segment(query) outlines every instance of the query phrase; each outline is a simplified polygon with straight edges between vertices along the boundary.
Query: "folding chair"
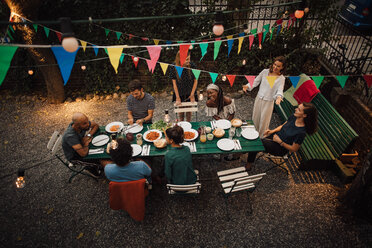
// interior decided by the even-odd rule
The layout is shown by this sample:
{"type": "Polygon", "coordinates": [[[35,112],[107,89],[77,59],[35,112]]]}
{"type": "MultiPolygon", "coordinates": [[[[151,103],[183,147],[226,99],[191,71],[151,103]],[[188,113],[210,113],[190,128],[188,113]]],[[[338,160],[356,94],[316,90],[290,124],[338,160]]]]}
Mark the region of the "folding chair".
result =
{"type": "Polygon", "coordinates": [[[264,153],[260,156],[257,159],[257,160],[262,157],[264,157],[266,158],[274,164],[273,166],[268,169],[264,171],[265,173],[275,168],[279,167],[282,169],[289,175],[289,172],[287,168],[283,166],[284,164],[288,162],[290,158],[294,155],[294,152],[290,153],[288,153],[282,156],[276,156],[268,153],[264,153]]]}
{"type": "Polygon", "coordinates": [[[60,161],[71,171],[71,175],[69,179],[69,183],[71,183],[72,179],[76,176],[80,174],[94,178],[97,182],[97,179],[91,175],[84,172],[88,167],[95,167],[98,165],[92,163],[75,160],[71,161],[69,161],[62,159],[62,157],[57,154],[57,151],[60,150],[62,141],[62,136],[59,131],[54,131],[51,138],[47,144],[47,148],[52,154],[54,156],[60,161]]]}
{"type": "Polygon", "coordinates": [[[184,185],[166,184],[166,187],[168,191],[168,194],[171,195],[176,194],[181,195],[186,193],[187,194],[199,194],[201,190],[201,185],[199,182],[199,172],[198,170],[194,170],[196,175],[197,175],[197,180],[195,184],[184,185]]]}
{"type": "MultiPolygon", "coordinates": [[[[256,185],[267,173],[263,173],[249,176],[245,168],[246,167],[239,167],[235,168],[217,172],[223,191],[223,195],[225,200],[227,219],[229,219],[228,206],[228,199],[231,195],[233,193],[246,190],[248,198],[248,202],[250,203],[249,194],[254,192],[256,185]]],[[[251,204],[249,205],[249,215],[253,212],[251,204]]]]}
{"type": "Polygon", "coordinates": [[[198,121],[197,115],[198,111],[198,103],[196,102],[183,102],[179,105],[174,104],[174,111],[178,120],[179,116],[179,113],[194,112],[195,112],[196,122],[198,121]]]}

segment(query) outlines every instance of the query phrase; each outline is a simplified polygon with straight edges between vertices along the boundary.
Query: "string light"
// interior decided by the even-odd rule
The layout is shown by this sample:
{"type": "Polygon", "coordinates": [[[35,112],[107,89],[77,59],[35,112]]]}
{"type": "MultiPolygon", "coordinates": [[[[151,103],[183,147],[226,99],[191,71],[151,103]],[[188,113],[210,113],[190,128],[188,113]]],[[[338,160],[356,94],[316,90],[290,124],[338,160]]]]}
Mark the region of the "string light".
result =
{"type": "Polygon", "coordinates": [[[86,70],[86,66],[84,65],[82,65],[81,68],[81,70],[84,70],[82,71],[86,70]]]}
{"type": "Polygon", "coordinates": [[[216,36],[220,36],[222,35],[224,31],[223,20],[223,16],[222,11],[217,11],[215,21],[213,28],[213,32],[216,36]]]}
{"type": "Polygon", "coordinates": [[[79,45],[77,40],[74,36],[74,34],[71,27],[71,19],[68,17],[62,17],[64,18],[60,18],[61,25],[62,39],[62,47],[68,52],[74,52],[78,49],[79,45]]]}
{"type": "Polygon", "coordinates": [[[134,57],[133,60],[136,62],[138,62],[139,58],[138,57],[134,57]]]}
{"type": "Polygon", "coordinates": [[[35,72],[31,69],[29,69],[28,72],[29,75],[33,75],[34,73],[35,72]]]}
{"type": "Polygon", "coordinates": [[[25,186],[25,177],[24,179],[25,170],[23,168],[19,168],[17,175],[17,178],[15,183],[17,188],[24,188],[25,186]]]}
{"type": "Polygon", "coordinates": [[[164,120],[167,124],[168,123],[170,122],[170,118],[168,109],[166,109],[165,112],[164,116],[164,120]]]}
{"type": "Polygon", "coordinates": [[[246,65],[246,61],[247,60],[243,59],[242,64],[243,66],[246,65]]]}
{"type": "Polygon", "coordinates": [[[307,6],[304,10],[305,13],[308,13],[309,12],[309,8],[307,6]]]}
{"type": "Polygon", "coordinates": [[[297,19],[301,19],[304,15],[304,11],[302,10],[296,10],[295,12],[295,16],[297,19]]]}
{"type": "Polygon", "coordinates": [[[201,101],[202,101],[204,96],[203,95],[203,90],[200,90],[198,98],[200,102],[201,101]]]}
{"type": "Polygon", "coordinates": [[[227,78],[224,74],[222,77],[222,81],[226,81],[227,79],[227,78]]]}

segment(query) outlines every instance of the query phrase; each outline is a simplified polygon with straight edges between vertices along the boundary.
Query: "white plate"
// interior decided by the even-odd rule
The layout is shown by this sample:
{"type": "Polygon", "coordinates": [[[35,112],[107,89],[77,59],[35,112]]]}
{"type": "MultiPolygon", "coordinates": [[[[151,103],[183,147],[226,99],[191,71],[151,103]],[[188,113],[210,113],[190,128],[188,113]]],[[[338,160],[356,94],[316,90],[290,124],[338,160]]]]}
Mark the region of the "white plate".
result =
{"type": "Polygon", "coordinates": [[[141,132],[143,130],[143,126],[140,125],[135,123],[135,124],[129,126],[124,128],[126,130],[125,133],[133,133],[133,134],[141,132]]]}
{"type": "Polygon", "coordinates": [[[220,139],[217,143],[217,147],[222,150],[225,151],[230,151],[234,149],[235,145],[234,141],[232,139],[222,138],[224,139],[220,139]]]}
{"type": "Polygon", "coordinates": [[[229,120],[223,119],[218,120],[216,122],[216,126],[219,128],[225,129],[229,129],[231,126],[231,122],[229,120]]]}
{"type": "Polygon", "coordinates": [[[124,126],[125,125],[121,122],[112,122],[108,124],[108,126],[107,124],[105,128],[106,132],[111,133],[116,133],[120,131],[124,126]],[[119,129],[116,131],[111,131],[110,128],[115,125],[119,125],[119,129]]]}
{"type": "Polygon", "coordinates": [[[187,132],[191,132],[195,134],[194,138],[190,139],[186,139],[186,138],[183,140],[187,141],[191,141],[195,140],[198,136],[198,131],[194,129],[191,129],[187,130],[187,132]]]}
{"type": "Polygon", "coordinates": [[[247,128],[243,130],[241,134],[243,137],[249,140],[253,140],[258,138],[259,136],[259,134],[255,129],[251,128],[247,128]]]}
{"type": "Polygon", "coordinates": [[[180,121],[182,122],[179,122],[176,124],[184,129],[184,131],[187,131],[192,128],[192,126],[190,122],[184,121],[180,121]]]}
{"type": "Polygon", "coordinates": [[[109,141],[110,139],[108,135],[107,135],[101,134],[103,135],[99,135],[93,138],[92,143],[92,145],[97,146],[101,146],[106,145],[109,141]]]}
{"type": "Polygon", "coordinates": [[[153,142],[153,140],[148,140],[146,136],[151,132],[155,132],[159,133],[159,136],[156,140],[161,138],[162,136],[162,132],[158,130],[154,129],[146,131],[143,135],[143,139],[148,142],[153,142]]]}
{"type": "Polygon", "coordinates": [[[131,144],[131,145],[133,149],[132,155],[133,157],[138,155],[141,154],[142,150],[142,147],[140,145],[136,144],[131,144]]]}

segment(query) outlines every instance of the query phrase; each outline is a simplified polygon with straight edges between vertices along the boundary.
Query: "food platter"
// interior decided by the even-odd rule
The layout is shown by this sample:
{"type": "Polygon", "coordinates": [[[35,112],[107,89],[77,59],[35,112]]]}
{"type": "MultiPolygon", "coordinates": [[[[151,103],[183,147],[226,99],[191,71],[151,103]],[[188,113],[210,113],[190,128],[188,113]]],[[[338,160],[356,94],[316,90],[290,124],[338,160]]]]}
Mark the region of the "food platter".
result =
{"type": "Polygon", "coordinates": [[[184,140],[187,141],[191,141],[195,140],[198,136],[198,131],[194,129],[190,129],[184,132],[184,140]],[[195,136],[192,136],[193,135],[195,136]]]}
{"type": "Polygon", "coordinates": [[[143,134],[143,139],[148,142],[153,142],[153,141],[161,138],[162,136],[162,132],[156,129],[152,129],[147,131],[143,134]],[[149,135],[151,134],[156,138],[150,139],[148,138],[148,134],[149,135]],[[156,133],[158,134],[155,134],[156,133]]]}
{"type": "Polygon", "coordinates": [[[92,145],[97,146],[101,146],[106,145],[109,141],[110,139],[108,135],[102,134],[100,135],[99,135],[93,138],[92,143],[92,145]]]}
{"type": "Polygon", "coordinates": [[[224,129],[229,129],[231,126],[231,122],[229,120],[223,119],[219,119],[221,120],[217,120],[216,123],[216,127],[224,129]]]}
{"type": "Polygon", "coordinates": [[[125,125],[121,122],[112,122],[108,124],[105,128],[106,132],[111,133],[116,133],[120,131],[124,126],[125,125]]]}
{"type": "Polygon", "coordinates": [[[231,123],[233,127],[241,127],[243,123],[242,120],[238,119],[239,118],[235,118],[231,120],[231,123]]]}
{"type": "Polygon", "coordinates": [[[255,129],[251,128],[247,128],[243,130],[241,134],[243,137],[249,140],[254,140],[258,138],[259,136],[259,134],[255,129]]]}
{"type": "Polygon", "coordinates": [[[142,150],[142,147],[140,145],[136,144],[131,144],[131,145],[133,149],[132,155],[133,157],[135,156],[139,156],[137,155],[141,154],[142,150]]]}
{"type": "Polygon", "coordinates": [[[235,145],[234,141],[232,139],[224,138],[222,139],[220,139],[217,143],[217,147],[222,150],[225,151],[230,151],[234,149],[235,145]]]}
{"type": "Polygon", "coordinates": [[[186,121],[180,121],[182,122],[179,122],[176,124],[184,129],[184,131],[187,131],[191,129],[192,127],[191,123],[186,121]]]}

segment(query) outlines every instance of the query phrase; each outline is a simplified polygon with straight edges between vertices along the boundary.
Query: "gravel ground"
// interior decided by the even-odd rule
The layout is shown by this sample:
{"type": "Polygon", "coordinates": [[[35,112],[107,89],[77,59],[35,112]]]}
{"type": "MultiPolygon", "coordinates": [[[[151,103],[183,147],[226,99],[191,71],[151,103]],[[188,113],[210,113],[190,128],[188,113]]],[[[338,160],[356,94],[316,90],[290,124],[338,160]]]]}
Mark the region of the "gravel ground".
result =
{"type": "MultiPolygon", "coordinates": [[[[85,113],[99,124],[104,125],[112,121],[126,121],[126,109],[123,100],[85,101],[54,105],[39,101],[20,101],[2,96],[1,102],[0,152],[0,190],[1,194],[0,213],[0,247],[372,247],[372,225],[353,218],[340,216],[337,212],[338,202],[337,197],[339,190],[344,187],[331,171],[299,171],[297,158],[292,159],[288,165],[290,175],[278,168],[272,169],[248,198],[246,193],[238,193],[229,199],[229,212],[231,219],[227,220],[226,216],[224,198],[220,195],[221,189],[216,176],[216,171],[238,166],[241,162],[221,162],[208,156],[194,157],[194,166],[199,169],[203,187],[202,192],[198,197],[169,197],[163,187],[155,185],[146,202],[146,216],[142,223],[135,222],[125,212],[110,210],[108,203],[108,181],[104,179],[96,180],[78,175],[69,185],[69,171],[48,153],[46,145],[53,131],[66,128],[74,111],[79,111],[85,113]],[[17,191],[14,184],[18,167],[30,168],[26,170],[26,188],[17,191]],[[247,211],[252,204],[253,212],[250,216],[247,211]]],[[[237,117],[250,120],[254,100],[248,96],[236,99],[237,117]]],[[[170,97],[157,97],[154,121],[161,119],[164,109],[170,107],[170,97]]],[[[251,173],[259,173],[269,166],[267,161],[259,159],[251,173]]],[[[206,120],[203,107],[199,113],[199,120],[206,120]]],[[[280,121],[274,113],[272,125],[276,126],[280,121]]]]}

